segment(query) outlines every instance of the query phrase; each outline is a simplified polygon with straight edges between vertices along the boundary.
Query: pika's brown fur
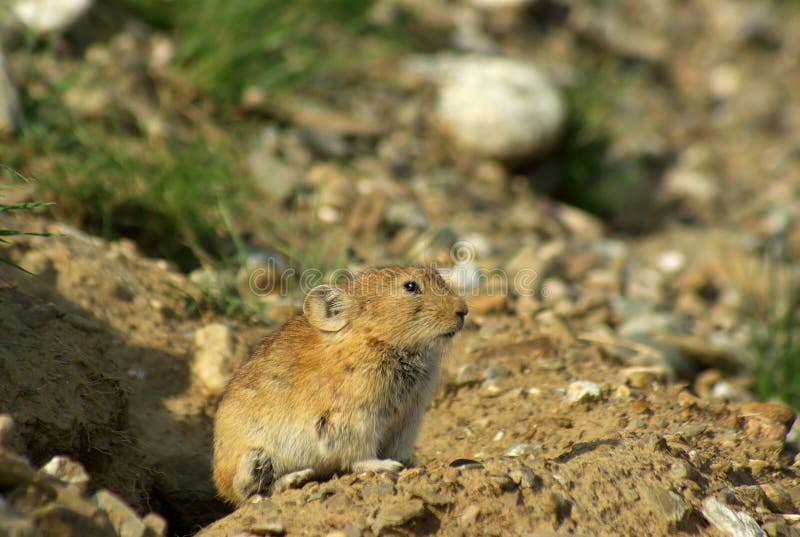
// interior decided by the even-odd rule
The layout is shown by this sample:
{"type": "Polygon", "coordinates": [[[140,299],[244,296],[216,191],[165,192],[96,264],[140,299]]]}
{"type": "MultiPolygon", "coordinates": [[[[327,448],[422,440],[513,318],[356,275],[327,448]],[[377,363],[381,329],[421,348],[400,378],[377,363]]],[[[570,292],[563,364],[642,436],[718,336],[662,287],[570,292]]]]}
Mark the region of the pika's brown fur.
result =
{"type": "Polygon", "coordinates": [[[237,371],[225,391],[215,419],[214,440],[214,480],[222,497],[238,505],[253,496],[315,477],[324,478],[342,471],[396,471],[412,462],[412,451],[426,407],[431,400],[438,376],[441,357],[453,335],[461,329],[468,309],[464,300],[454,293],[433,267],[368,269],[343,285],[314,287],[305,299],[303,315],[294,318],[262,341],[249,361],[237,371]]]}

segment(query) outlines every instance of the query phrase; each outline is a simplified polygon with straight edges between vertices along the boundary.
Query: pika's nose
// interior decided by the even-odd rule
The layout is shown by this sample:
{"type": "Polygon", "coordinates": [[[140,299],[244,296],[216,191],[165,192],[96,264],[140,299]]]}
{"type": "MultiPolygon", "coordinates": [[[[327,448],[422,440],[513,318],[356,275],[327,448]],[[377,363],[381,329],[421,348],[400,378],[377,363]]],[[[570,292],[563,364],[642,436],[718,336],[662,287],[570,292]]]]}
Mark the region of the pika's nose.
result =
{"type": "Polygon", "coordinates": [[[462,322],[468,313],[468,307],[465,301],[462,298],[456,306],[456,315],[460,318],[462,322]]]}

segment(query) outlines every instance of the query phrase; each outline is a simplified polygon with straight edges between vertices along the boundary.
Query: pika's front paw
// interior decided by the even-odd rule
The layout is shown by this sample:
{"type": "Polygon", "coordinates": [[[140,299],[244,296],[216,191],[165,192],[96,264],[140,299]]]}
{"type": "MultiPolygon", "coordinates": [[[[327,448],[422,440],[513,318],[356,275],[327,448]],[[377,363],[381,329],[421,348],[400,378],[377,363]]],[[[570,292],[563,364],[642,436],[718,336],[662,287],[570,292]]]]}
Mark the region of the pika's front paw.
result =
{"type": "Polygon", "coordinates": [[[390,459],[369,459],[365,460],[359,461],[352,465],[353,472],[358,473],[368,472],[385,473],[396,473],[403,469],[404,465],[397,461],[390,459]]]}
{"type": "Polygon", "coordinates": [[[314,473],[313,469],[305,469],[285,474],[276,480],[272,488],[272,494],[279,493],[292,488],[299,488],[314,478],[314,473]]]}

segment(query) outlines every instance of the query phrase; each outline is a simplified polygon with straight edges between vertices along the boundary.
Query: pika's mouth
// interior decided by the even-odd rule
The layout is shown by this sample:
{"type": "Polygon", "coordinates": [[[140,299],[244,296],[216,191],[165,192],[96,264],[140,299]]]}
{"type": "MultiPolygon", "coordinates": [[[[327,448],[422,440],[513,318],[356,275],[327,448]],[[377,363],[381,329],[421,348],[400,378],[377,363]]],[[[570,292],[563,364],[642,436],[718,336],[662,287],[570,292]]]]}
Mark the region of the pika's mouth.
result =
{"type": "Polygon", "coordinates": [[[454,337],[463,327],[464,325],[464,322],[462,318],[459,323],[450,331],[440,335],[439,337],[450,339],[454,337]]]}

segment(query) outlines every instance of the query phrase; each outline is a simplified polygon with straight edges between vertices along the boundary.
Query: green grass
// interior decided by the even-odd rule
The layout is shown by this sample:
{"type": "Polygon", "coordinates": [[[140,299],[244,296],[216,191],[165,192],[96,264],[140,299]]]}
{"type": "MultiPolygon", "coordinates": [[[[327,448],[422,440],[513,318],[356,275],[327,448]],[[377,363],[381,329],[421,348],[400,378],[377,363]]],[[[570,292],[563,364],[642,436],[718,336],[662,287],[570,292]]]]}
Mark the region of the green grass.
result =
{"type": "Polygon", "coordinates": [[[58,94],[44,99],[28,102],[28,122],[14,147],[0,148],[0,162],[13,162],[15,166],[28,167],[38,176],[38,196],[57,203],[55,215],[110,240],[125,237],[133,238],[147,254],[172,260],[184,270],[189,270],[206,261],[229,255],[228,241],[219,231],[218,199],[232,197],[234,191],[245,194],[247,189],[238,183],[231,157],[219,148],[210,146],[202,137],[187,141],[172,139],[159,143],[151,143],[132,134],[121,126],[98,125],[75,118],[58,102],[58,94]]]}
{"type": "MultiPolygon", "coordinates": [[[[0,214],[11,211],[29,211],[41,207],[51,205],[51,203],[43,202],[27,202],[7,204],[0,202],[0,214]]],[[[55,235],[50,233],[32,232],[13,229],[0,228],[0,245],[11,244],[5,237],[24,236],[41,236],[50,237],[55,235]]],[[[24,272],[31,274],[28,270],[9,259],[0,256],[0,263],[6,264],[24,272]]],[[[28,181],[17,172],[5,166],[0,166],[2,170],[2,175],[10,175],[16,178],[21,178],[28,181]]],[[[4,185],[0,189],[0,199],[2,196],[2,191],[13,187],[4,185]]]]}
{"type": "Polygon", "coordinates": [[[755,381],[754,390],[757,397],[761,400],[778,399],[800,411],[800,278],[787,267],[781,267],[771,262],[765,272],[768,279],[768,296],[766,302],[755,309],[751,320],[753,353],[755,357],[754,372],[755,381]]]}
{"type": "Polygon", "coordinates": [[[212,96],[216,102],[229,105],[238,103],[244,90],[250,87],[259,88],[269,96],[303,86],[318,84],[344,65],[354,65],[354,54],[362,60],[369,52],[353,46],[353,37],[369,32],[371,27],[366,18],[373,0],[294,0],[290,2],[279,0],[127,0],[132,10],[142,18],[171,31],[176,41],[175,66],[193,82],[201,93],[212,96]]]}

